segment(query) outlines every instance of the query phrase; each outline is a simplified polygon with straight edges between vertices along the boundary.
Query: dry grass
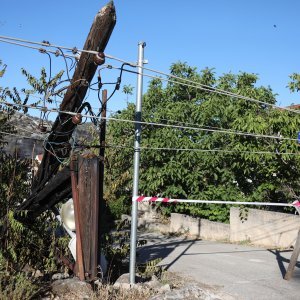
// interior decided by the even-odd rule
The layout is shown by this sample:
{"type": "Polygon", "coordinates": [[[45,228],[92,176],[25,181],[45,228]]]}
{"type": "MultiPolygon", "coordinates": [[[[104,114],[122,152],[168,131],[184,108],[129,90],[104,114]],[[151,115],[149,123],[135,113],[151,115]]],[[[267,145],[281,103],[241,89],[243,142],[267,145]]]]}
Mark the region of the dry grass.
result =
{"type": "Polygon", "coordinates": [[[51,295],[48,299],[71,300],[81,300],[83,299],[96,300],[145,300],[152,296],[156,294],[156,293],[148,288],[144,287],[140,288],[124,289],[123,288],[117,289],[114,288],[110,285],[104,285],[99,287],[97,291],[90,291],[83,294],[79,294],[71,291],[62,295],[51,295]]]}
{"type": "MultiPolygon", "coordinates": [[[[76,285],[76,291],[72,285],[63,287],[62,289],[55,289],[45,294],[43,299],[52,300],[84,300],[82,299],[101,300],[146,300],[156,295],[162,294],[165,292],[160,290],[160,285],[157,286],[145,283],[137,283],[134,287],[130,288],[126,288],[127,286],[117,288],[110,284],[101,284],[95,285],[94,289],[88,284],[80,286],[80,284],[76,285]]],[[[175,273],[167,271],[163,271],[159,279],[161,286],[168,284],[171,289],[178,289],[182,288],[185,284],[185,279],[175,273]]]]}
{"type": "Polygon", "coordinates": [[[116,289],[111,286],[107,285],[102,285],[104,286],[99,287],[98,291],[95,293],[91,299],[94,300],[100,299],[103,300],[145,300],[152,296],[156,294],[156,292],[144,286],[138,286],[134,288],[129,289],[119,288],[121,289],[116,289]]]}

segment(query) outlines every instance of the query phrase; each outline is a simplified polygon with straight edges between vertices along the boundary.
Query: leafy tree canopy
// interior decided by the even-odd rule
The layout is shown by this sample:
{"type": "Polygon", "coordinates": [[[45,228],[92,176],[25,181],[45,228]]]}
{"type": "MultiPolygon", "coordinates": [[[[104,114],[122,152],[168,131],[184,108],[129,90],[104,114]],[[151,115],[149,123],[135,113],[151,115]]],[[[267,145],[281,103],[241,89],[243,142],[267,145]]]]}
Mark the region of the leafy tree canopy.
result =
{"type": "MultiPolygon", "coordinates": [[[[249,136],[180,128],[171,128],[153,125],[142,125],[142,146],[140,176],[140,194],[175,198],[275,202],[290,202],[299,192],[299,156],[279,153],[298,153],[298,145],[296,141],[280,139],[261,138],[249,136]],[[149,148],[172,148],[172,150],[149,148]],[[184,151],[174,149],[196,149],[184,151]],[[259,153],[263,151],[271,154],[259,153]]],[[[241,72],[237,74],[230,73],[217,77],[213,69],[205,69],[200,72],[184,63],[179,62],[171,65],[171,74],[203,84],[206,88],[202,89],[170,82],[166,86],[156,79],[150,82],[148,89],[143,99],[142,121],[184,126],[227,130],[293,138],[297,137],[300,121],[297,114],[273,108],[267,105],[209,92],[210,87],[224,90],[272,104],[276,102],[275,95],[270,87],[257,86],[258,75],[241,72]]],[[[132,184],[134,124],[112,121],[108,125],[107,143],[113,146],[107,151],[106,198],[118,211],[130,208],[132,184]]],[[[205,205],[178,204],[161,208],[168,211],[186,212],[213,220],[228,221],[230,207],[223,205],[205,205]]],[[[129,103],[127,108],[117,113],[114,117],[133,120],[135,106],[129,103]]]]}
{"type": "Polygon", "coordinates": [[[289,82],[288,86],[291,92],[299,92],[300,90],[300,74],[296,73],[294,73],[289,76],[291,80],[291,82],[289,82]]]}

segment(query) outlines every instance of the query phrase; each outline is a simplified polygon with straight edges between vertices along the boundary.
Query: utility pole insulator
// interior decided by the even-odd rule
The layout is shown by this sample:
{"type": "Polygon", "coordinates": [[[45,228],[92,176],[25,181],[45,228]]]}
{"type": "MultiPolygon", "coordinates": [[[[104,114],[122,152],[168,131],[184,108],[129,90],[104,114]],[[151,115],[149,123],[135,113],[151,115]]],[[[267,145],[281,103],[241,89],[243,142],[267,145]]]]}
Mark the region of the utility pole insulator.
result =
{"type": "Polygon", "coordinates": [[[99,66],[105,63],[105,54],[102,52],[98,52],[100,53],[95,54],[94,59],[94,63],[99,66]]]}
{"type": "Polygon", "coordinates": [[[82,115],[79,113],[75,115],[72,117],[72,123],[76,125],[80,124],[82,121],[82,115]]]}

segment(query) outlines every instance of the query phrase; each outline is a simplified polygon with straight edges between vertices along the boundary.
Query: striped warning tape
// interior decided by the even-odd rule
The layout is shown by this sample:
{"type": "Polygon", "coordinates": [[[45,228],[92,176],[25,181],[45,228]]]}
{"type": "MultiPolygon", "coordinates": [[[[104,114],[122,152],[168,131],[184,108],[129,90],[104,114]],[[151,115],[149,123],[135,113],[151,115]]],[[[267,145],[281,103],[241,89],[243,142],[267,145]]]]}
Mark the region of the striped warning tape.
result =
{"type": "Polygon", "coordinates": [[[142,202],[146,201],[151,202],[178,202],[177,199],[164,198],[154,197],[149,197],[140,196],[136,197],[133,197],[132,199],[133,201],[142,202]]]}
{"type": "Polygon", "coordinates": [[[143,202],[153,202],[174,203],[197,203],[212,204],[216,204],[237,205],[248,205],[269,206],[273,206],[290,207],[294,207],[300,210],[300,201],[295,201],[292,203],[283,203],[261,202],[254,202],[232,201],[210,200],[202,200],[180,199],[176,199],[168,198],[156,197],[136,196],[137,197],[132,197],[132,201],[143,202]]]}
{"type": "Polygon", "coordinates": [[[298,212],[300,216],[300,201],[297,200],[293,202],[293,205],[298,212]]]}

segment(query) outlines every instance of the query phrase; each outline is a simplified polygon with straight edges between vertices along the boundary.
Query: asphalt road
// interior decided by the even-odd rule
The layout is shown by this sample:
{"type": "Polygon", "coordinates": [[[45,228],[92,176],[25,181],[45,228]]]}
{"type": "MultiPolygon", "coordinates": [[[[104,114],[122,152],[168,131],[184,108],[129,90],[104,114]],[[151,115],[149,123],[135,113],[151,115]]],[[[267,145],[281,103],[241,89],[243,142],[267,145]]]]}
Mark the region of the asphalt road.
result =
{"type": "Polygon", "coordinates": [[[192,280],[217,288],[221,291],[231,295],[238,299],[265,299],[270,300],[285,299],[300,299],[300,261],[298,261],[294,271],[293,277],[289,282],[283,279],[287,267],[292,253],[290,250],[280,251],[249,246],[200,240],[193,240],[182,237],[168,237],[154,233],[143,233],[138,237],[147,239],[148,244],[139,250],[138,261],[143,261],[156,258],[164,258],[160,264],[166,269],[192,280]]]}

